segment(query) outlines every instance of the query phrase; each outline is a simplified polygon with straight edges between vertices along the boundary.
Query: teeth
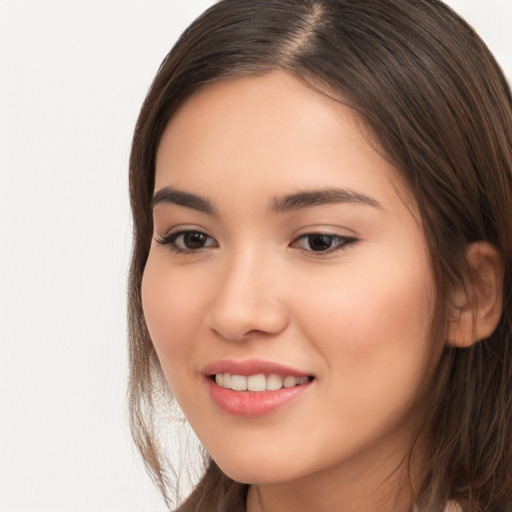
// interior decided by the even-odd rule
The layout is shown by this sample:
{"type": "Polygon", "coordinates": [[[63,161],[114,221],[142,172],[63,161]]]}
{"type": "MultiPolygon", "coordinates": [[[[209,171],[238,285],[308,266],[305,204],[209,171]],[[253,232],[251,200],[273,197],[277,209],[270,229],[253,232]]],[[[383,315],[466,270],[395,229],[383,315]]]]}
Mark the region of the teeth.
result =
{"type": "Polygon", "coordinates": [[[247,390],[256,392],[257,391],[265,391],[266,389],[266,378],[264,374],[259,374],[257,375],[253,375],[248,377],[247,380],[247,390]]]}
{"type": "Polygon", "coordinates": [[[276,374],[272,374],[267,376],[263,374],[257,374],[249,376],[233,375],[227,373],[215,375],[215,382],[220,386],[237,391],[246,391],[259,392],[267,390],[278,390],[284,387],[288,388],[307,383],[310,379],[305,376],[301,377],[289,376],[282,377],[276,374]]]}
{"type": "Polygon", "coordinates": [[[231,386],[230,384],[231,389],[238,391],[246,391],[247,389],[247,377],[238,375],[232,375],[231,378],[231,386]]]}
{"type": "Polygon", "coordinates": [[[294,387],[296,385],[297,381],[297,380],[295,377],[291,376],[286,376],[283,380],[283,386],[286,388],[294,387]]]}
{"type": "Polygon", "coordinates": [[[272,374],[267,377],[266,382],[266,389],[269,390],[278,390],[283,386],[283,382],[282,378],[278,375],[272,374]]]}

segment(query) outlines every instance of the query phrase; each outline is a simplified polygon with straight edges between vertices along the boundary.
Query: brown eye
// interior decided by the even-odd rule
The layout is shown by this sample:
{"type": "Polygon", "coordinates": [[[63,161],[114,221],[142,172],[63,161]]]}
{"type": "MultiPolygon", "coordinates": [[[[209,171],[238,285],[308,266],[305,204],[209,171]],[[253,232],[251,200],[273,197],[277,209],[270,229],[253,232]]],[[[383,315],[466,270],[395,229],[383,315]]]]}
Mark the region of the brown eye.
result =
{"type": "Polygon", "coordinates": [[[340,250],[357,241],[355,238],[338,235],[319,233],[314,233],[312,234],[306,234],[301,236],[292,243],[292,247],[297,247],[306,251],[319,253],[326,252],[331,252],[340,250]]]}
{"type": "Polygon", "coordinates": [[[203,233],[199,232],[189,232],[182,235],[182,242],[184,246],[188,249],[199,249],[205,246],[208,239],[207,235],[203,233]]]}
{"type": "Polygon", "coordinates": [[[162,245],[168,245],[174,252],[193,252],[210,247],[216,247],[217,245],[216,241],[211,237],[203,232],[189,230],[191,231],[182,231],[171,234],[156,241],[162,245]]]}
{"type": "Polygon", "coordinates": [[[307,244],[312,251],[325,251],[331,248],[334,241],[334,237],[330,235],[320,234],[315,234],[306,236],[307,244]]]}

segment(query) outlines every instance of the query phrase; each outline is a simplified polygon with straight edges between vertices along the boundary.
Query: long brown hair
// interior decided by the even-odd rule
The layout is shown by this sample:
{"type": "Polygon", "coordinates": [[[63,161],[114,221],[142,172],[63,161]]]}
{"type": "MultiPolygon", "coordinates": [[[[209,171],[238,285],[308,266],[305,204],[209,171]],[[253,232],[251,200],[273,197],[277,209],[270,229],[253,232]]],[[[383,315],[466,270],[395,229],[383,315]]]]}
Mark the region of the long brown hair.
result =
{"type": "MultiPolygon", "coordinates": [[[[155,155],[163,131],[175,111],[198,89],[225,77],[261,75],[277,69],[290,73],[308,85],[328,93],[357,111],[388,160],[393,164],[415,196],[429,248],[436,285],[436,312],[432,330],[433,343],[445,344],[449,296],[454,287],[467,286],[471,277],[465,261],[465,250],[472,241],[485,240],[497,247],[505,264],[504,311],[495,333],[467,349],[445,347],[434,377],[424,427],[428,450],[423,483],[414,491],[416,511],[440,510],[449,498],[459,501],[467,511],[512,511],[512,139],[512,100],[510,90],[498,65],[475,31],[439,0],[224,0],[209,9],[187,29],[163,62],[145,100],[135,129],[130,164],[130,194],[134,225],[134,234],[129,286],[130,367],[129,396],[131,428],[137,446],[169,506],[174,491],[170,482],[173,472],[159,441],[157,406],[163,398],[171,400],[143,316],[140,293],[142,277],[152,237],[151,199],[154,185],[155,155]]],[[[244,510],[246,486],[232,481],[207,456],[204,477],[180,511],[244,510]]]]}

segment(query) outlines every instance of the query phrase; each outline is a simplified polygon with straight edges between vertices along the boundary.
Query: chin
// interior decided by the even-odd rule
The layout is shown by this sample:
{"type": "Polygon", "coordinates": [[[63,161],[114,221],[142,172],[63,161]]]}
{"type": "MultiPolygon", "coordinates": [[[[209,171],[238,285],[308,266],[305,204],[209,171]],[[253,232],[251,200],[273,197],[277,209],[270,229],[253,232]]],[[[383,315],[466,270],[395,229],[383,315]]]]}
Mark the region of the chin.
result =
{"type": "Polygon", "coordinates": [[[300,473],[295,467],[293,471],[291,461],[287,460],[286,463],[281,464],[272,457],[266,457],[264,461],[256,460],[249,456],[245,458],[214,459],[216,463],[219,467],[228,477],[237,482],[246,484],[261,485],[276,484],[294,480],[301,477],[300,473]]]}
{"type": "Polygon", "coordinates": [[[234,467],[227,468],[219,466],[223,473],[233,480],[242,484],[257,485],[268,485],[277,484],[293,480],[293,478],[288,479],[285,475],[278,476],[274,474],[275,470],[271,472],[268,471],[254,470],[254,468],[232,468],[234,467]]]}

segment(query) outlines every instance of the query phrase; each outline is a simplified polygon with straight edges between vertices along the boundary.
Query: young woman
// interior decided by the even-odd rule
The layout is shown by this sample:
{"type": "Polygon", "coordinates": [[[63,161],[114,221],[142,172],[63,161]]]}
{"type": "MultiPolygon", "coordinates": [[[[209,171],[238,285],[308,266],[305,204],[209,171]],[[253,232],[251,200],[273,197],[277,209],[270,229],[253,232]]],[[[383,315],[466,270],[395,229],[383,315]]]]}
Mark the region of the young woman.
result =
{"type": "Polygon", "coordinates": [[[130,278],[131,416],[134,438],[165,499],[171,504],[170,470],[158,430],[162,399],[174,397],[207,452],[205,474],[180,511],[467,511],[512,511],[512,371],[511,300],[512,200],[512,99],[507,83],[488,50],[472,29],[438,0],[225,0],[215,5],[191,25],[165,59],[142,107],[132,145],[130,187],[134,226],[134,246],[130,278]]]}

